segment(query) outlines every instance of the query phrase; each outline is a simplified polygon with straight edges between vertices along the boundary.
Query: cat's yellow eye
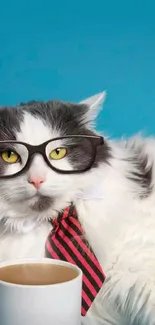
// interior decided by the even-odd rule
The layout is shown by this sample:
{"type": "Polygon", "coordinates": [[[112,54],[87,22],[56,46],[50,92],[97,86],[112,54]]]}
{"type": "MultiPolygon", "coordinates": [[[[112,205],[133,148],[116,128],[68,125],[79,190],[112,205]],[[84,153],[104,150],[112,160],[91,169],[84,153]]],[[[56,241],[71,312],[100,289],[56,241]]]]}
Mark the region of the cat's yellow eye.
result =
{"type": "Polygon", "coordinates": [[[15,152],[13,152],[10,150],[6,151],[5,151],[1,153],[1,156],[3,160],[9,164],[11,164],[16,163],[19,159],[19,155],[15,152]]]}
{"type": "Polygon", "coordinates": [[[56,148],[55,150],[51,151],[51,153],[49,155],[50,159],[55,160],[59,160],[65,157],[67,153],[67,149],[62,147],[63,148],[56,148]]]}

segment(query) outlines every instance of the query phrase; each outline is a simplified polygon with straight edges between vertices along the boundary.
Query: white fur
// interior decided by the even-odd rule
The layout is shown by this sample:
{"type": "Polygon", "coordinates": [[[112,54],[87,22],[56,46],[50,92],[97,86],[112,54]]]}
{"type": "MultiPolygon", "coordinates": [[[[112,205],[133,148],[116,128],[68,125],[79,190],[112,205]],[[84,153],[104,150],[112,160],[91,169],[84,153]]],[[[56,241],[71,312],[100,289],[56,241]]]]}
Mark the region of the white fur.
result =
{"type": "MultiPolygon", "coordinates": [[[[80,219],[88,239],[96,254],[106,274],[110,279],[103,287],[92,309],[103,319],[110,316],[119,325],[119,311],[109,310],[113,314],[108,315],[108,309],[114,302],[119,293],[121,308],[125,308],[125,304],[130,288],[135,286],[136,290],[134,299],[130,306],[133,311],[133,325],[136,315],[149,293],[147,314],[151,313],[155,319],[154,305],[155,301],[155,209],[154,190],[149,198],[139,200],[138,195],[142,190],[138,184],[127,179],[126,175],[131,174],[130,165],[124,160],[132,154],[129,149],[125,149],[124,140],[120,142],[109,140],[112,148],[112,158],[109,165],[101,163],[99,168],[81,175],[60,175],[52,171],[46,164],[40,155],[35,157],[28,172],[15,180],[0,181],[1,186],[0,203],[0,219],[8,216],[6,234],[2,234],[0,240],[0,261],[20,257],[44,257],[44,248],[46,239],[51,227],[47,220],[55,215],[60,210],[68,205],[70,201],[74,200],[80,219]],[[32,211],[31,207],[37,199],[37,190],[27,181],[32,176],[44,177],[45,181],[39,190],[41,195],[55,195],[57,199],[53,207],[42,213],[32,211]],[[91,189],[97,188],[99,183],[102,198],[93,197],[89,199],[78,198],[91,189]],[[143,293],[137,302],[141,288],[144,288],[143,293]]],[[[39,144],[51,138],[59,136],[58,131],[53,129],[53,133],[39,120],[27,113],[24,117],[22,131],[18,135],[18,140],[33,144],[39,144]]],[[[143,142],[146,151],[150,157],[150,162],[155,159],[154,154],[155,139],[142,139],[137,137],[137,144],[143,142]]]]}

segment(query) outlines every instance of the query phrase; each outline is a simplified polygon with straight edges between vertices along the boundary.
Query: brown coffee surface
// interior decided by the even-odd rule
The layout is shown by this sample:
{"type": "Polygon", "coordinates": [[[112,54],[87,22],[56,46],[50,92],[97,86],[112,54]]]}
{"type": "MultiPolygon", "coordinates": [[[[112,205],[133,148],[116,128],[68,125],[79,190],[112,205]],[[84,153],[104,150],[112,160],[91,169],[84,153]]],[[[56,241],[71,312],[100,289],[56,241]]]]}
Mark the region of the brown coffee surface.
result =
{"type": "Polygon", "coordinates": [[[29,263],[25,264],[22,264],[6,266],[7,267],[0,268],[0,280],[9,283],[20,285],[49,285],[59,283],[67,282],[76,278],[78,274],[76,270],[65,266],[59,265],[48,264],[34,263],[29,263]]]}

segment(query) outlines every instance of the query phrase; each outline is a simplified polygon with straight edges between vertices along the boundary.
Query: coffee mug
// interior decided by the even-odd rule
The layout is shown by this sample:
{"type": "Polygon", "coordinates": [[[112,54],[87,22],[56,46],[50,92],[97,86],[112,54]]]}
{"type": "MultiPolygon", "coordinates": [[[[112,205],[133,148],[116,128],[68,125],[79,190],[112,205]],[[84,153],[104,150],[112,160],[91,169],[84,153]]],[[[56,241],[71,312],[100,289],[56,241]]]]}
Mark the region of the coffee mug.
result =
{"type": "Polygon", "coordinates": [[[45,258],[43,259],[22,259],[0,263],[0,324],[5,325],[81,325],[81,303],[82,281],[82,271],[77,267],[67,262],[45,258]]]}

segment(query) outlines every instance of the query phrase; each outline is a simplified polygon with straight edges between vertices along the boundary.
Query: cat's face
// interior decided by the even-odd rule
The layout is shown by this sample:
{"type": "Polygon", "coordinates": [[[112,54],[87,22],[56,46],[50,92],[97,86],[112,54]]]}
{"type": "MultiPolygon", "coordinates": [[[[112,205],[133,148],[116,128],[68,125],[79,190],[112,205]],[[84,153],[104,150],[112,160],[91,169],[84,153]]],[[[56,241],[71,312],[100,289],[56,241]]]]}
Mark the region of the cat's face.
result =
{"type": "MultiPolygon", "coordinates": [[[[76,105],[58,102],[53,102],[44,103],[38,102],[32,102],[16,108],[2,108],[0,111],[0,140],[11,140],[20,141],[35,146],[56,138],[71,135],[93,135],[93,132],[88,129],[92,119],[91,105],[87,106],[83,104],[76,105]]],[[[72,193],[73,197],[80,190],[84,188],[89,179],[92,170],[88,171],[83,174],[61,174],[51,169],[41,154],[37,153],[33,155],[28,169],[18,176],[6,179],[0,179],[0,199],[11,203],[24,202],[33,210],[38,211],[43,211],[49,208],[55,199],[60,197],[67,193],[72,193]]],[[[88,142],[84,140],[79,143],[70,139],[59,139],[48,144],[46,148],[46,155],[49,159],[54,167],[61,170],[73,170],[81,168],[87,164],[91,158],[91,148],[89,148],[88,142]],[[54,159],[56,154],[62,159],[54,159]],[[64,152],[67,145],[70,151],[64,152]],[[56,148],[61,148],[61,151],[55,152],[56,148]]],[[[0,175],[9,175],[17,173],[23,168],[28,156],[28,151],[22,145],[12,144],[11,149],[13,153],[11,159],[7,156],[6,149],[0,144],[0,175]]],[[[110,154],[106,145],[98,154],[95,161],[94,168],[102,161],[107,161],[110,154]]]]}

